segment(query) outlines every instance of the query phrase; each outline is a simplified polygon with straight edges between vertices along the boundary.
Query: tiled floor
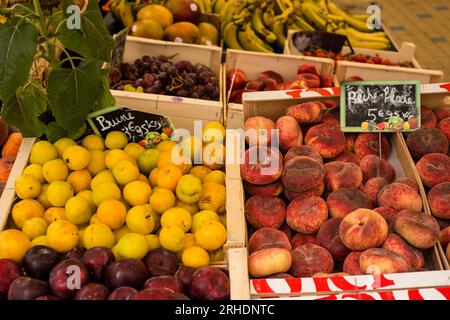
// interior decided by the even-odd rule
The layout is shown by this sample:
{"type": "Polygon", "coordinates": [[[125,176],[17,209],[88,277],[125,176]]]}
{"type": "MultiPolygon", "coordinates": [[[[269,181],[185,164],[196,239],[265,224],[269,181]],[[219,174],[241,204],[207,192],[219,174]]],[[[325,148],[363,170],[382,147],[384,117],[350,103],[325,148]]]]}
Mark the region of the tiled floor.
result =
{"type": "Polygon", "coordinates": [[[395,42],[399,44],[403,41],[408,41],[416,44],[416,52],[415,56],[422,68],[443,70],[446,81],[450,81],[450,0],[377,0],[373,1],[357,0],[340,0],[336,1],[356,12],[364,12],[372,1],[381,6],[381,16],[383,24],[388,28],[395,42]]]}

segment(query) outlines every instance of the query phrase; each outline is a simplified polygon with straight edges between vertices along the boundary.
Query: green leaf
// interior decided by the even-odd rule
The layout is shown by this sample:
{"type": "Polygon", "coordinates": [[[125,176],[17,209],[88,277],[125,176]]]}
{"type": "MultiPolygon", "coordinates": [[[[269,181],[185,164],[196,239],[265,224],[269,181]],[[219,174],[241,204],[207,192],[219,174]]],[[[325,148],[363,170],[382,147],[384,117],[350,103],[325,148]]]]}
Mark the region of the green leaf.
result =
{"type": "Polygon", "coordinates": [[[13,96],[17,89],[25,83],[28,78],[37,46],[38,32],[34,25],[26,21],[25,19],[13,18],[6,23],[0,26],[0,100],[7,101],[13,96]]]}
{"type": "Polygon", "coordinates": [[[62,42],[65,47],[79,54],[86,60],[95,60],[110,61],[111,52],[114,44],[113,40],[104,24],[98,5],[98,1],[89,1],[85,12],[81,14],[80,21],[81,30],[73,29],[68,29],[67,22],[70,16],[67,12],[67,8],[75,3],[71,0],[62,0],[63,8],[62,14],[54,14],[50,20],[52,25],[55,29],[57,38],[62,42]]]}
{"type": "Polygon", "coordinates": [[[2,107],[2,116],[6,121],[8,123],[20,129],[23,135],[29,137],[39,137],[45,132],[45,124],[40,121],[37,117],[45,110],[47,103],[47,99],[46,92],[38,82],[34,81],[30,81],[25,84],[25,86],[18,88],[15,95],[11,96],[2,107]]]}
{"type": "Polygon", "coordinates": [[[47,129],[45,132],[46,134],[47,140],[53,143],[59,139],[65,137],[68,135],[66,130],[57,123],[56,122],[52,122],[48,124],[47,129]]]}
{"type": "Polygon", "coordinates": [[[102,79],[99,75],[96,65],[92,63],[82,68],[68,69],[56,68],[51,71],[48,78],[48,94],[50,107],[57,123],[67,130],[69,134],[76,132],[83,124],[88,114],[92,111],[102,89],[102,79]]]}
{"type": "Polygon", "coordinates": [[[116,102],[110,91],[109,86],[109,79],[103,76],[102,83],[102,88],[97,101],[95,105],[95,110],[99,110],[110,107],[115,106],[116,102]]]}

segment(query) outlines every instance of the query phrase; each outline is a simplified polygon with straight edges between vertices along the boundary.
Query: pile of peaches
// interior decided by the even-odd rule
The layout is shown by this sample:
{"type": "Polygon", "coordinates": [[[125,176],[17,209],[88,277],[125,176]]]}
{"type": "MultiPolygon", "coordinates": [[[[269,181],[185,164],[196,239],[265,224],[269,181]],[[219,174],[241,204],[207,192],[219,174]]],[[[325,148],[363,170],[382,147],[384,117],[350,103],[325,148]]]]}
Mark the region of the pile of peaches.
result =
{"type": "Polygon", "coordinates": [[[248,225],[249,274],[253,277],[317,277],[322,276],[396,273],[425,270],[425,251],[435,245],[439,238],[439,224],[434,217],[423,212],[423,205],[416,181],[398,176],[396,170],[388,160],[391,152],[388,135],[382,135],[381,144],[377,133],[345,134],[339,129],[339,108],[328,109],[322,101],[314,101],[295,105],[287,108],[284,115],[275,121],[261,116],[246,118],[244,130],[279,130],[279,150],[271,147],[271,135],[257,135],[256,141],[247,140],[247,146],[240,169],[247,195],[245,214],[248,225]],[[259,161],[249,161],[257,153],[259,161]]]}
{"type": "Polygon", "coordinates": [[[270,70],[259,73],[255,79],[249,80],[244,72],[240,69],[234,69],[228,72],[226,82],[227,92],[232,86],[229,102],[234,103],[242,103],[242,95],[246,92],[282,90],[304,89],[315,88],[324,88],[333,87],[332,75],[323,75],[316,66],[310,63],[306,63],[298,67],[297,72],[294,79],[284,79],[281,75],[274,71],[270,70]]]}
{"type": "Polygon", "coordinates": [[[450,140],[450,106],[448,105],[436,109],[433,111],[423,105],[421,108],[421,129],[407,135],[406,142],[409,150],[413,158],[416,162],[416,168],[428,192],[428,200],[432,214],[438,221],[441,229],[440,234],[440,241],[444,249],[446,248],[446,257],[450,262],[450,156],[449,142],[450,140]]]}

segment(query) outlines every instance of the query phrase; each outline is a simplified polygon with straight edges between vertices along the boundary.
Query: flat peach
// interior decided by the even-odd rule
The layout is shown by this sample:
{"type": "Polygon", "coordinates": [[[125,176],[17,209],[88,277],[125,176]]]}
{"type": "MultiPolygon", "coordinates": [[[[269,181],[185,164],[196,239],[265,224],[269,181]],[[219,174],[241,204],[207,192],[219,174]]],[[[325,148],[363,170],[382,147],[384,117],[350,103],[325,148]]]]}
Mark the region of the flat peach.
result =
{"type": "Polygon", "coordinates": [[[248,222],[256,229],[264,228],[268,227],[273,228],[279,228],[282,224],[285,218],[286,212],[286,206],[283,200],[277,197],[256,195],[251,197],[246,201],[245,206],[245,215],[248,222]]]}
{"type": "Polygon", "coordinates": [[[247,248],[250,254],[256,251],[271,248],[281,248],[286,250],[291,251],[291,246],[289,240],[286,235],[282,231],[272,228],[261,228],[253,233],[249,240],[247,248]]]}
{"type": "Polygon", "coordinates": [[[285,152],[292,147],[297,146],[302,144],[303,140],[303,135],[300,127],[296,119],[292,117],[288,116],[283,116],[276,121],[275,128],[279,130],[279,145],[282,152],[285,152]]]}
{"type": "Polygon", "coordinates": [[[298,197],[304,198],[312,196],[320,196],[323,194],[325,187],[323,182],[320,183],[320,184],[313,188],[302,192],[294,192],[290,190],[285,188],[283,191],[283,193],[288,200],[291,201],[298,197]]]}
{"type": "Polygon", "coordinates": [[[413,158],[417,160],[426,155],[432,153],[438,153],[447,154],[449,150],[449,142],[446,135],[438,129],[434,128],[429,128],[423,129],[409,133],[406,142],[409,150],[413,158]]]}
{"type": "Polygon", "coordinates": [[[286,162],[282,174],[282,180],[285,187],[287,189],[294,192],[302,192],[310,189],[315,187],[321,183],[325,175],[325,169],[323,165],[317,161],[309,157],[302,156],[298,156],[286,162]]]}
{"type": "Polygon", "coordinates": [[[366,209],[357,209],[344,217],[339,227],[339,235],[342,242],[346,247],[354,251],[359,251],[380,246],[386,240],[388,233],[388,226],[384,218],[379,214],[372,210],[366,209]]]}
{"type": "Polygon", "coordinates": [[[363,188],[364,193],[367,195],[372,202],[372,203],[375,208],[378,204],[378,195],[383,187],[387,185],[388,183],[384,178],[378,177],[374,177],[376,178],[372,178],[367,181],[363,188]]]}
{"type": "Polygon", "coordinates": [[[389,182],[393,182],[396,177],[396,172],[394,168],[390,163],[383,159],[377,156],[373,155],[368,155],[361,159],[360,164],[359,164],[363,174],[363,182],[365,182],[372,178],[379,177],[383,178],[389,182]]]}
{"type": "Polygon", "coordinates": [[[253,277],[257,278],[262,277],[266,277],[274,274],[287,272],[291,268],[292,258],[290,252],[287,250],[279,248],[269,248],[253,252],[249,257],[248,262],[249,274],[253,277]]]}
{"type": "Polygon", "coordinates": [[[353,163],[338,161],[325,164],[325,168],[326,172],[324,180],[326,186],[329,191],[332,191],[345,188],[357,188],[361,185],[362,181],[362,172],[359,166],[353,163]]]}
{"type": "Polygon", "coordinates": [[[439,238],[439,225],[435,219],[431,215],[423,213],[419,213],[411,211],[403,210],[395,216],[392,222],[394,230],[397,233],[411,245],[419,249],[428,249],[435,245],[439,238]]]}
{"type": "Polygon", "coordinates": [[[407,263],[411,266],[412,270],[415,270],[423,268],[425,263],[423,255],[420,251],[415,248],[411,246],[404,240],[396,234],[392,233],[388,235],[388,237],[382,247],[387,250],[394,252],[403,257],[407,263]]]}
{"type": "Polygon", "coordinates": [[[245,121],[244,126],[244,130],[246,134],[246,140],[247,144],[251,144],[251,146],[255,146],[259,145],[262,146],[266,146],[270,144],[271,138],[271,133],[275,128],[275,123],[270,119],[260,116],[256,116],[254,117],[250,117],[245,121]]]}
{"type": "Polygon", "coordinates": [[[337,156],[344,150],[346,141],[345,140],[345,135],[338,126],[325,124],[319,124],[309,129],[305,137],[305,144],[312,147],[319,152],[323,159],[329,159],[333,158],[337,156]]]}
{"type": "Polygon", "coordinates": [[[425,185],[431,188],[440,183],[445,182],[450,182],[450,157],[444,154],[436,153],[431,153],[422,157],[416,164],[417,170],[425,185]]]}
{"type": "Polygon", "coordinates": [[[295,249],[291,252],[292,260],[292,265],[289,273],[296,277],[300,278],[305,277],[310,277],[318,273],[329,273],[333,272],[334,267],[334,263],[332,255],[324,248],[315,244],[306,244],[295,249]]]}
{"type": "Polygon", "coordinates": [[[361,269],[359,263],[360,257],[363,251],[352,251],[346,258],[343,264],[343,271],[351,275],[360,275],[364,274],[361,269]]]}
{"type": "Polygon", "coordinates": [[[308,243],[317,244],[316,241],[316,234],[311,234],[307,235],[299,233],[297,233],[290,241],[292,248],[292,250],[296,249],[296,248],[308,243]]]}
{"type": "Polygon", "coordinates": [[[337,218],[333,218],[323,223],[319,230],[317,234],[316,243],[326,249],[331,253],[333,257],[336,262],[340,262],[344,261],[347,256],[351,251],[343,244],[339,236],[339,226],[343,218],[337,218]]]}
{"type": "MultiPolygon", "coordinates": [[[[380,138],[378,134],[374,133],[360,133],[355,141],[354,147],[354,151],[356,155],[360,158],[362,158],[368,155],[373,155],[380,156],[380,149],[379,142],[380,138]]],[[[383,159],[389,159],[390,149],[389,142],[386,136],[382,134],[381,139],[381,155],[383,159]]]]}
{"type": "Polygon", "coordinates": [[[299,146],[295,146],[289,149],[285,155],[284,158],[284,162],[286,163],[293,158],[297,157],[298,156],[305,156],[310,157],[317,161],[321,163],[323,163],[323,159],[317,151],[311,147],[303,145],[299,146]]]}
{"type": "Polygon", "coordinates": [[[379,275],[380,274],[399,273],[412,271],[410,265],[398,254],[388,250],[380,248],[372,248],[363,252],[360,257],[360,267],[363,273],[379,275]]]}
{"type": "Polygon", "coordinates": [[[421,211],[423,206],[422,199],[418,193],[413,189],[407,185],[399,183],[392,183],[382,188],[378,195],[378,204],[383,207],[390,207],[399,210],[409,210],[419,212],[421,211]]]}
{"type": "Polygon", "coordinates": [[[428,201],[430,205],[431,211],[433,215],[439,218],[446,219],[450,219],[450,182],[443,182],[436,185],[429,191],[428,196],[428,201]]]}
{"type": "Polygon", "coordinates": [[[328,218],[328,208],[326,203],[321,197],[314,197],[302,198],[295,198],[288,206],[286,212],[286,222],[291,229],[304,234],[312,234],[317,233],[321,226],[328,218]]]}
{"type": "Polygon", "coordinates": [[[275,182],[281,175],[283,171],[283,157],[281,153],[276,151],[272,148],[262,147],[252,147],[246,150],[241,161],[240,167],[242,178],[248,182],[257,185],[266,185],[275,182]]]}
{"type": "Polygon", "coordinates": [[[398,178],[393,182],[405,184],[413,189],[418,193],[419,192],[419,188],[417,182],[412,179],[404,177],[402,178],[398,178]]]}
{"type": "Polygon", "coordinates": [[[437,120],[436,116],[431,109],[428,108],[424,106],[421,106],[421,128],[435,128],[437,125],[437,120]]]}
{"type": "Polygon", "coordinates": [[[327,198],[327,202],[329,210],[331,217],[344,217],[349,213],[359,208],[364,208],[371,209],[373,208],[371,200],[367,196],[364,192],[358,189],[349,188],[347,189],[342,189],[331,192],[327,198]]]}

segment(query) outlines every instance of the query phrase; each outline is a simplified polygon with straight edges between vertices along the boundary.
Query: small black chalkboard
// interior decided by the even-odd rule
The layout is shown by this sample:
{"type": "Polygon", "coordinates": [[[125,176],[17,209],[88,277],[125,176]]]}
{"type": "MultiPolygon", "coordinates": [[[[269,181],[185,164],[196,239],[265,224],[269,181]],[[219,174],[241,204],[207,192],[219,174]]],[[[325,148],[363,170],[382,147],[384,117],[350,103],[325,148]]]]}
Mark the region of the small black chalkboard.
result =
{"type": "Polygon", "coordinates": [[[343,131],[350,132],[385,131],[385,132],[398,131],[414,131],[420,128],[420,85],[418,81],[362,81],[360,82],[344,82],[341,87],[340,103],[341,105],[341,127],[343,131]]]}
{"type": "Polygon", "coordinates": [[[123,107],[111,107],[92,113],[88,117],[88,122],[95,133],[104,137],[111,131],[121,131],[126,134],[130,142],[141,142],[146,145],[151,144],[156,144],[171,137],[173,132],[174,128],[169,118],[159,115],[133,110],[123,107]]]}
{"type": "Polygon", "coordinates": [[[314,50],[319,48],[328,51],[332,51],[335,53],[340,53],[344,45],[347,40],[347,36],[337,34],[324,32],[320,31],[301,31],[295,32],[292,36],[292,40],[295,47],[301,52],[309,51],[314,50]]]}

